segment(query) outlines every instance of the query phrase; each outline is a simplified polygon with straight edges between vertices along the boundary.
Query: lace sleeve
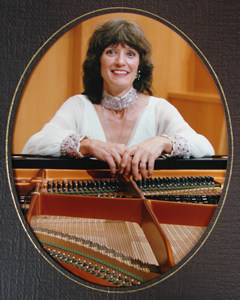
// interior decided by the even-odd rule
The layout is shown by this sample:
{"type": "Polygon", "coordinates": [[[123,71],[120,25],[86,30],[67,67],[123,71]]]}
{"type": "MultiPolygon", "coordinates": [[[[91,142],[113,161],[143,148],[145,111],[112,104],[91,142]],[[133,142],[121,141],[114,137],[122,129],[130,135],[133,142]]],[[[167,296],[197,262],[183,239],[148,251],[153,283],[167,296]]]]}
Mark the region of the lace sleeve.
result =
{"type": "Polygon", "coordinates": [[[170,139],[173,143],[173,149],[171,153],[167,155],[170,157],[179,156],[186,158],[189,158],[190,156],[190,146],[187,140],[183,136],[179,135],[175,135],[172,137],[170,137],[166,135],[161,135],[170,139]]]}
{"type": "Polygon", "coordinates": [[[63,140],[60,146],[60,149],[61,155],[65,156],[69,156],[77,158],[83,158],[84,156],[83,154],[79,152],[80,144],[80,143],[86,136],[79,134],[71,134],[63,140]]]}

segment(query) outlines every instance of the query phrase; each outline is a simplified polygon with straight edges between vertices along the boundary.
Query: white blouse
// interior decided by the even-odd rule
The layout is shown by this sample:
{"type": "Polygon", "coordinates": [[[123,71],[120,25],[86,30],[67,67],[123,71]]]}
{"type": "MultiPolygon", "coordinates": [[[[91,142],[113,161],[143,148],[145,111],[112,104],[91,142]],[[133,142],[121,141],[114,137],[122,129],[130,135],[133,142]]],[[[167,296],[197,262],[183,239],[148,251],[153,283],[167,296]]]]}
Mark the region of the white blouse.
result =
{"type": "MultiPolygon", "coordinates": [[[[76,149],[75,148],[76,156],[80,156],[78,151],[79,147],[78,138],[82,135],[86,136],[91,139],[106,141],[105,134],[94,106],[88,98],[84,95],[75,95],[64,102],[50,122],[44,125],[43,129],[32,136],[27,142],[22,150],[22,154],[48,155],[53,156],[59,156],[63,154],[64,145],[66,145],[70,142],[75,143],[76,149]]],[[[170,156],[174,156],[179,155],[185,157],[201,157],[209,155],[214,155],[214,149],[208,140],[203,136],[197,133],[187,124],[174,106],[164,99],[150,96],[148,103],[139,116],[127,146],[129,147],[142,142],[149,138],[156,136],[168,136],[173,142],[173,150],[170,156]]]]}

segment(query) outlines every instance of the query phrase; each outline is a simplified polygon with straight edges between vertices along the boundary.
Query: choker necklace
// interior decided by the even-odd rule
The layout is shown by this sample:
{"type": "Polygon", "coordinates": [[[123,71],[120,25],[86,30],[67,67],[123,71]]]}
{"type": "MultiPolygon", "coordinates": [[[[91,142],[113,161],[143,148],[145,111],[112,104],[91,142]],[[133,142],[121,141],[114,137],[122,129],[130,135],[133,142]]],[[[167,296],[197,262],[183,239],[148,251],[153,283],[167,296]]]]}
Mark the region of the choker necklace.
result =
{"type": "Polygon", "coordinates": [[[111,109],[114,110],[121,110],[125,109],[129,107],[135,103],[138,97],[138,95],[136,89],[132,87],[128,93],[120,98],[119,97],[115,97],[109,94],[105,91],[103,91],[103,97],[101,101],[101,105],[105,108],[111,109]]]}

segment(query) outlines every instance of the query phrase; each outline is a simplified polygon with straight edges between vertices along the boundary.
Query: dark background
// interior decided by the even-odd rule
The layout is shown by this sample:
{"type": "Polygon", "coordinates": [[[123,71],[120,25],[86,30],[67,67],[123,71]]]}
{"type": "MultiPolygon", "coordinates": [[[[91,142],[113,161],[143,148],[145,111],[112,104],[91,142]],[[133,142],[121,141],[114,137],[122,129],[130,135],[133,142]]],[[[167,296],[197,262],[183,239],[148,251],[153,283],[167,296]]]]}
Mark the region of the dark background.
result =
{"type": "MultiPolygon", "coordinates": [[[[0,164],[1,175],[0,180],[0,224],[1,242],[0,257],[1,267],[0,271],[1,299],[158,299],[237,299],[240,293],[239,284],[239,269],[240,265],[239,246],[240,229],[239,212],[239,134],[240,113],[239,62],[240,5],[238,1],[214,0],[210,1],[204,0],[181,1],[177,0],[133,0],[129,1],[75,0],[43,0],[39,1],[27,0],[0,0],[0,77],[1,117],[0,130],[1,136],[0,153],[1,157],[0,164]],[[12,183],[10,152],[11,154],[11,133],[18,100],[26,79],[31,69],[26,69],[28,64],[39,49],[56,31],[69,22],[87,13],[108,7],[129,7],[147,11],[167,20],[185,33],[198,47],[209,61],[220,82],[227,100],[225,107],[228,121],[229,147],[228,177],[230,179],[224,204],[218,220],[210,235],[194,257],[173,274],[162,281],[142,289],[118,291],[103,289],[99,291],[97,286],[86,284],[63,270],[59,271],[45,259],[45,255],[38,251],[39,245],[25,225],[24,220],[15,208],[8,182],[8,174],[12,183]],[[12,107],[12,115],[8,114],[12,107]]],[[[36,63],[38,57],[34,57],[32,64],[36,63]]],[[[15,191],[13,186],[13,195],[15,191]]]]}

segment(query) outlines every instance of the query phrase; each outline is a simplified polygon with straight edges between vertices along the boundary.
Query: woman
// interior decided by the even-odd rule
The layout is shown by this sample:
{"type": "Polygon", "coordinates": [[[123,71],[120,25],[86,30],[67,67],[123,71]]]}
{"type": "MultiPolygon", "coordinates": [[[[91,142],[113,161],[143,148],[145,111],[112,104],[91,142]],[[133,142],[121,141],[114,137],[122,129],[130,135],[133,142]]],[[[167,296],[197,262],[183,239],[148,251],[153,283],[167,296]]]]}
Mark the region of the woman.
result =
{"type": "Polygon", "coordinates": [[[64,103],[50,122],[45,125],[41,131],[32,136],[24,147],[22,153],[28,154],[49,155],[57,156],[66,155],[78,157],[91,156],[108,163],[112,173],[131,174],[137,180],[140,172],[143,177],[151,176],[153,172],[155,159],[164,153],[169,156],[198,157],[215,154],[213,148],[205,137],[196,133],[183,119],[177,110],[165,100],[152,96],[151,87],[153,66],[151,59],[151,47],[140,27],[136,24],[122,19],[113,19],[98,27],[97,27],[90,40],[86,59],[83,66],[84,75],[83,80],[85,90],[82,95],[73,96],[64,103]]]}

